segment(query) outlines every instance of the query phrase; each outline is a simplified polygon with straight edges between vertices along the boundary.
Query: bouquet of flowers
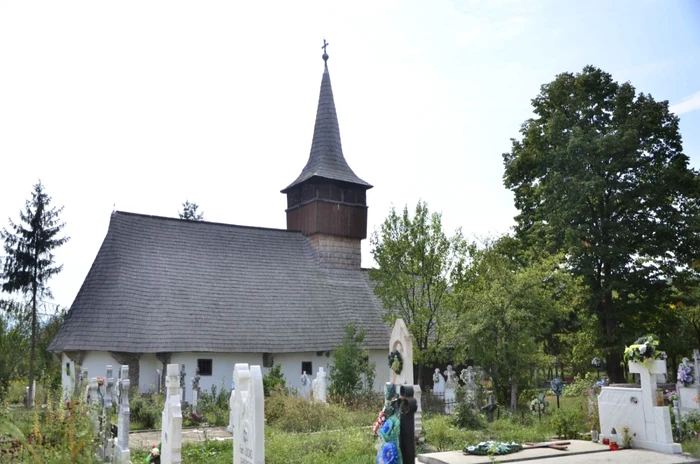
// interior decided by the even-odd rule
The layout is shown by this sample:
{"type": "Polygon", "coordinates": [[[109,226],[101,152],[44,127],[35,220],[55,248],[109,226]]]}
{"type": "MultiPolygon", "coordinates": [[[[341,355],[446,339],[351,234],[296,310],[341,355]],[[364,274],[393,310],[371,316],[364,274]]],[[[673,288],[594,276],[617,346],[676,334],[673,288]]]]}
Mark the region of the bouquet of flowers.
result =
{"type": "Polygon", "coordinates": [[[439,383],[441,374],[439,372],[439,368],[433,375],[433,381],[435,384],[439,383]]]}
{"type": "Polygon", "coordinates": [[[631,345],[625,348],[623,359],[626,362],[638,362],[646,364],[662,357],[663,352],[662,352],[657,349],[659,342],[653,335],[648,335],[638,339],[631,345]]]}
{"type": "Polygon", "coordinates": [[[679,398],[677,393],[676,390],[671,390],[673,391],[666,390],[666,395],[667,399],[671,402],[679,400],[677,399],[679,398]]]}
{"type": "Polygon", "coordinates": [[[687,359],[685,357],[678,367],[677,376],[678,381],[681,382],[684,386],[688,386],[694,382],[693,371],[693,367],[692,367],[686,363],[687,359]]]}
{"type": "Polygon", "coordinates": [[[153,445],[150,452],[149,456],[146,458],[145,462],[151,464],[160,464],[160,458],[161,444],[157,444],[159,445],[153,445]]]}

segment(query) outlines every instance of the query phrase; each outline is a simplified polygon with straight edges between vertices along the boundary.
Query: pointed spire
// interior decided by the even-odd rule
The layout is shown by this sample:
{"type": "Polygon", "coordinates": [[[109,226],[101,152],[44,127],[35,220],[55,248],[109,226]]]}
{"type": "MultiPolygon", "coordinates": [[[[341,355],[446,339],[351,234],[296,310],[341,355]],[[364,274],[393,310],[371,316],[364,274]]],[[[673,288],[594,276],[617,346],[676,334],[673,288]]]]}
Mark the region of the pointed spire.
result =
{"type": "Polygon", "coordinates": [[[327,65],[328,56],[326,50],[328,43],[324,40],[323,52],[324,67],[312,144],[310,155],[306,165],[297,179],[281,192],[285,193],[293,187],[313,177],[317,177],[350,183],[365,187],[366,189],[373,188],[370,184],[359,178],[348,165],[343,155],[338,122],[329,73],[327,65]]]}

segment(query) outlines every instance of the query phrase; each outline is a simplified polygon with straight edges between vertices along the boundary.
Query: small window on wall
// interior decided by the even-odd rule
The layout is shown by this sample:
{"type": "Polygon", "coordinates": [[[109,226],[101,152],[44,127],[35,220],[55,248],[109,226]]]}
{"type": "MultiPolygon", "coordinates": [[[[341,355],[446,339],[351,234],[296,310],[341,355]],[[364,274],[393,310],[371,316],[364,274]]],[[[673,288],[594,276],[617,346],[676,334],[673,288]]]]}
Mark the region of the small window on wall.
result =
{"type": "Polygon", "coordinates": [[[301,366],[302,374],[305,372],[308,376],[312,376],[313,375],[312,368],[312,362],[308,361],[306,361],[301,363],[301,366]]]}
{"type": "Polygon", "coordinates": [[[271,353],[263,353],[263,367],[266,368],[272,368],[274,364],[274,355],[271,353]]]}
{"type": "Polygon", "coordinates": [[[66,363],[66,375],[69,376],[70,376],[70,363],[66,363]]]}
{"type": "Polygon", "coordinates": [[[197,359],[197,368],[198,366],[200,376],[211,376],[213,369],[213,359],[197,359]]]}

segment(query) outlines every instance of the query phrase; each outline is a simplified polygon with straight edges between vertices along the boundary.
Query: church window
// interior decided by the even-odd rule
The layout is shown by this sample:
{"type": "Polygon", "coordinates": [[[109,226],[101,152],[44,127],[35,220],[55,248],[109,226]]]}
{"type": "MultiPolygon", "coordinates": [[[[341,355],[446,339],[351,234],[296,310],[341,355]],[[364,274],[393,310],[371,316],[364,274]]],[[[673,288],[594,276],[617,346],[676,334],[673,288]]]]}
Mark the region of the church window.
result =
{"type": "Polygon", "coordinates": [[[197,368],[198,366],[200,376],[211,376],[213,371],[213,359],[197,359],[197,368]]]}
{"type": "Polygon", "coordinates": [[[312,375],[312,362],[310,361],[305,361],[301,363],[301,365],[302,375],[305,371],[305,373],[310,376],[312,375]]]}
{"type": "Polygon", "coordinates": [[[266,368],[272,368],[274,364],[274,357],[272,353],[263,353],[263,367],[266,368]]]}

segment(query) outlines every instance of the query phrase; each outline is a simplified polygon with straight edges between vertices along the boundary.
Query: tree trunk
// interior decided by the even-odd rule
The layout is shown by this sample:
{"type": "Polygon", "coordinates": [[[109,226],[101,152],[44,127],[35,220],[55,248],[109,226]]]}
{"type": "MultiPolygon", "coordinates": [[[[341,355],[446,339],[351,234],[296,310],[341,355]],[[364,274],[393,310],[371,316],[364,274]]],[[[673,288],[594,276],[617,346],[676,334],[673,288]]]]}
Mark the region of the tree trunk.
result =
{"type": "Polygon", "coordinates": [[[621,354],[615,351],[609,353],[606,357],[606,373],[609,378],[611,383],[623,383],[626,381],[624,371],[621,364],[622,360],[621,354]]]}
{"type": "Polygon", "coordinates": [[[423,369],[423,364],[422,362],[417,364],[417,382],[415,378],[413,379],[414,383],[420,386],[421,390],[423,389],[423,379],[422,375],[423,369]]]}
{"type": "Polygon", "coordinates": [[[517,396],[518,390],[517,381],[511,381],[511,391],[510,408],[512,412],[516,412],[517,408],[517,396]]]}
{"type": "Polygon", "coordinates": [[[27,402],[27,408],[34,408],[34,403],[33,399],[35,394],[34,389],[34,379],[35,357],[36,331],[37,307],[37,291],[36,284],[34,284],[32,290],[32,304],[31,333],[30,355],[29,370],[29,374],[28,378],[29,386],[27,402]]]}

